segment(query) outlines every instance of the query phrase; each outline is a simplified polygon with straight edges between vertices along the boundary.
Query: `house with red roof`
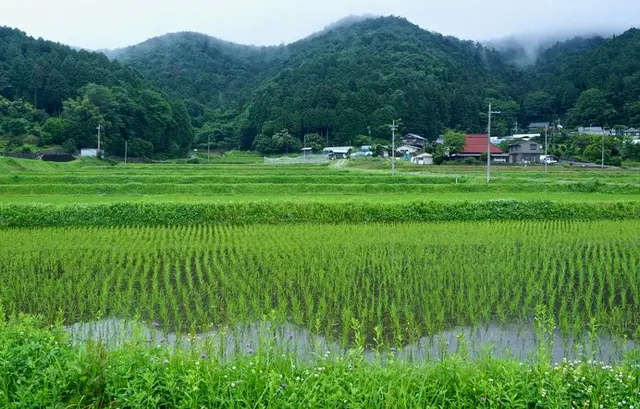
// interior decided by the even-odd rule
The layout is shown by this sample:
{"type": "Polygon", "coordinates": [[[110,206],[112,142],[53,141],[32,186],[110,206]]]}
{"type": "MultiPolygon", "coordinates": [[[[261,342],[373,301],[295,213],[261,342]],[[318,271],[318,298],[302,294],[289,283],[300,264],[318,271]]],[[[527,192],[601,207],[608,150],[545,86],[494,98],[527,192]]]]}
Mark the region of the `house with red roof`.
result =
{"type": "Polygon", "coordinates": [[[489,143],[487,134],[467,134],[465,137],[465,142],[464,151],[453,156],[460,158],[464,158],[471,157],[479,160],[483,154],[487,154],[488,148],[490,149],[492,162],[499,163],[506,163],[509,155],[501,150],[498,146],[489,143]]]}

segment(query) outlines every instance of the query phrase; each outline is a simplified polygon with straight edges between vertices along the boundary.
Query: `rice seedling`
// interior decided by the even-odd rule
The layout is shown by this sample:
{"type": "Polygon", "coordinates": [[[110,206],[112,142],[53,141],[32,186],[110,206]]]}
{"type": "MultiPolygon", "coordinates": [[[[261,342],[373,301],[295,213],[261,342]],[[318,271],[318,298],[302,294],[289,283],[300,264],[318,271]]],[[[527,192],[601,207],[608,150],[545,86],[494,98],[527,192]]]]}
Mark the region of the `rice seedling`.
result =
{"type": "Polygon", "coordinates": [[[506,221],[415,224],[240,226],[216,226],[202,225],[155,227],[0,229],[0,280],[0,304],[7,315],[24,312],[39,314],[54,323],[61,315],[68,324],[110,317],[130,319],[138,317],[165,330],[194,333],[226,325],[251,324],[270,313],[276,323],[290,323],[311,329],[347,347],[355,341],[354,320],[358,321],[358,333],[366,347],[385,345],[399,347],[449,328],[495,323],[528,325],[539,305],[545,306],[562,332],[579,336],[595,326],[607,332],[632,338],[637,336],[640,319],[639,280],[640,223],[636,221],[553,222],[543,221],[506,221]]]}

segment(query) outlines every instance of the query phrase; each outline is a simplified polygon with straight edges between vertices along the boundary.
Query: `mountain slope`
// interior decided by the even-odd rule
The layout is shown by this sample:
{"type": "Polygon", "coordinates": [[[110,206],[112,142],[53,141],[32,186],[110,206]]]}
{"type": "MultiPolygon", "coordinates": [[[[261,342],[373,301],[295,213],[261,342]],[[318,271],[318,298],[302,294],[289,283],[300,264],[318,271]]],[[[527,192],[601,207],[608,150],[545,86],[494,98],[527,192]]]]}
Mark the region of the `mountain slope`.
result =
{"type": "Polygon", "coordinates": [[[514,66],[504,63],[500,55],[477,44],[425,31],[401,18],[388,17],[368,20],[332,30],[321,36],[303,40],[287,46],[288,57],[279,73],[261,86],[248,107],[242,145],[246,148],[253,137],[261,133],[263,124],[269,124],[265,132],[286,127],[295,134],[318,133],[334,143],[346,143],[359,134],[366,134],[370,125],[375,137],[387,137],[389,133],[387,126],[393,118],[401,118],[405,129],[434,138],[446,127],[454,127],[481,132],[484,128],[483,113],[487,97],[514,107],[521,73],[514,66]]]}
{"type": "Polygon", "coordinates": [[[36,40],[17,30],[0,26],[0,136],[13,137],[13,145],[20,144],[31,137],[37,138],[39,144],[65,144],[68,150],[96,146],[96,126],[101,125],[104,146],[113,154],[123,154],[125,141],[130,141],[133,149],[132,153],[138,153],[142,156],[161,155],[177,155],[189,148],[193,140],[193,132],[185,105],[181,101],[171,98],[145,80],[132,68],[110,60],[102,54],[75,50],[63,45],[40,39],[36,40]]]}
{"type": "Polygon", "coordinates": [[[154,38],[134,46],[106,52],[109,57],[119,60],[134,68],[146,78],[175,95],[185,99],[194,99],[199,103],[215,108],[232,108],[246,103],[252,93],[266,78],[282,51],[281,47],[258,47],[238,45],[199,33],[181,32],[154,38]]]}
{"type": "Polygon", "coordinates": [[[568,119],[575,125],[584,125],[588,122],[611,126],[618,124],[639,126],[636,116],[640,118],[640,29],[631,29],[620,35],[605,40],[601,38],[587,39],[577,39],[564,43],[560,43],[543,53],[533,71],[533,83],[536,88],[543,90],[556,98],[555,109],[560,115],[571,110],[574,116],[568,119]],[[609,116],[591,115],[584,116],[575,109],[584,93],[594,94],[596,89],[604,99],[604,103],[609,104],[614,109],[609,116]]]}

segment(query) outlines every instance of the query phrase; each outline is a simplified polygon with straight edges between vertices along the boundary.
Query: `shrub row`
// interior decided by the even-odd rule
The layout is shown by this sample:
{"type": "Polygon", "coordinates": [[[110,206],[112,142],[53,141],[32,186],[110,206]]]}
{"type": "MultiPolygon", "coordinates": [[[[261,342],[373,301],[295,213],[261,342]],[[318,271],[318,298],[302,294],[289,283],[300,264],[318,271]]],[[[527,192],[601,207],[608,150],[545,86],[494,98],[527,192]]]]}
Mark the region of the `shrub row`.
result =
{"type": "Polygon", "coordinates": [[[594,182],[569,182],[567,183],[525,183],[477,184],[473,183],[451,184],[432,184],[410,183],[399,184],[377,183],[240,183],[189,184],[169,183],[146,184],[142,183],[102,184],[24,184],[0,185],[0,194],[9,195],[35,195],[44,194],[67,195],[88,195],[92,194],[111,195],[132,195],[182,194],[197,195],[232,194],[255,195],[322,193],[369,193],[373,194],[392,193],[479,193],[486,192],[509,193],[568,192],[585,193],[640,194],[640,184],[621,184],[594,182]]]}
{"type": "Polygon", "coordinates": [[[569,202],[499,200],[495,201],[465,202],[414,201],[399,203],[346,202],[301,202],[273,201],[213,203],[123,202],[103,204],[76,204],[66,205],[18,203],[0,205],[0,227],[11,228],[69,226],[144,226],[212,224],[271,224],[294,223],[317,223],[321,224],[436,221],[509,220],[607,220],[640,219],[640,201],[610,202],[587,202],[581,203],[569,202]]]}
{"type": "Polygon", "coordinates": [[[446,176],[415,177],[401,176],[393,178],[386,176],[359,174],[327,174],[296,175],[288,174],[261,174],[231,175],[227,174],[213,175],[204,175],[200,174],[192,175],[171,174],[165,175],[107,175],[103,176],[97,175],[14,175],[0,176],[0,185],[77,184],[116,184],[131,183],[154,184],[291,184],[305,183],[312,184],[320,183],[325,184],[359,184],[363,183],[372,184],[447,184],[466,183],[470,178],[446,176]]]}

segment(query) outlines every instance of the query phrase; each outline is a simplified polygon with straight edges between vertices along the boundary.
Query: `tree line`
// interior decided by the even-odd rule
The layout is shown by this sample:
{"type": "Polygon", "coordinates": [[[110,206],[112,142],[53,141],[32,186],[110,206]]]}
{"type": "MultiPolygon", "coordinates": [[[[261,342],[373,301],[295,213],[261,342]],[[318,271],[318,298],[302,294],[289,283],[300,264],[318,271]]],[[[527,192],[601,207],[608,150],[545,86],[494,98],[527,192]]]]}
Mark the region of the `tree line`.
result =
{"type": "Polygon", "coordinates": [[[112,60],[101,54],[75,50],[59,44],[32,38],[17,30],[0,28],[0,94],[4,105],[17,103],[10,114],[0,112],[0,132],[7,136],[25,133],[37,137],[40,144],[66,144],[70,149],[95,145],[95,127],[100,123],[106,131],[105,148],[120,155],[127,140],[135,153],[144,156],[181,156],[191,147],[254,150],[269,154],[295,150],[306,138],[317,146],[352,144],[365,140],[388,141],[390,120],[402,119],[400,132],[413,132],[434,140],[449,129],[461,132],[486,132],[486,110],[489,102],[502,113],[493,119],[492,134],[507,135],[535,121],[561,120],[566,126],[640,126],[640,30],[633,29],[610,39],[576,39],[560,43],[543,52],[535,64],[521,69],[510,61],[509,56],[473,42],[426,31],[401,18],[384,17],[333,28],[321,34],[285,46],[271,47],[241,46],[196,33],[178,33],[154,39],[140,45],[110,53],[112,60]],[[33,111],[27,114],[14,114],[28,104],[33,111]]]}

